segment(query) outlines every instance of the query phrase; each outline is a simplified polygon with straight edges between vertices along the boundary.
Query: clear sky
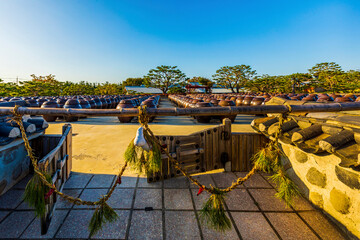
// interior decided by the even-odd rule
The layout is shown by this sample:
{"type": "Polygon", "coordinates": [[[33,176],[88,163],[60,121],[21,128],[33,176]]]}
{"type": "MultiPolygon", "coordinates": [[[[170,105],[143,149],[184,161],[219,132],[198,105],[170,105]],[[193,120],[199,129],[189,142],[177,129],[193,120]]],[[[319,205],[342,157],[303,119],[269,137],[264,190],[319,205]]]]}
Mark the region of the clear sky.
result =
{"type": "Polygon", "coordinates": [[[346,1],[324,0],[286,0],[282,1],[272,0],[236,0],[232,1],[224,0],[210,1],[195,0],[189,1],[163,0],[119,0],[115,1],[73,0],[42,1],[38,0],[0,0],[0,78],[8,80],[17,76],[23,79],[29,79],[30,74],[42,75],[53,74],[61,81],[120,82],[128,77],[141,77],[151,69],[159,65],[176,65],[189,77],[198,76],[211,77],[219,67],[227,65],[248,64],[260,74],[280,75],[296,72],[305,72],[316,63],[327,61],[334,61],[340,64],[345,70],[360,69],[360,0],[346,1]]]}

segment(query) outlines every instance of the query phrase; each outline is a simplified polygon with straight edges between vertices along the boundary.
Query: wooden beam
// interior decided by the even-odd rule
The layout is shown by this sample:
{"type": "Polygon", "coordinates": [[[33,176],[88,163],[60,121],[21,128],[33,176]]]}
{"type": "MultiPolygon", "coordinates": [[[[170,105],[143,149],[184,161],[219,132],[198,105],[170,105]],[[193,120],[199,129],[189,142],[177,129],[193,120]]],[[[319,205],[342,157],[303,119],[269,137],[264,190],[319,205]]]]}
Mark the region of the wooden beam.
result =
{"type": "MultiPolygon", "coordinates": [[[[246,114],[253,115],[257,114],[280,113],[287,113],[291,108],[291,112],[297,113],[302,112],[332,112],[345,111],[360,110],[360,102],[353,102],[349,103],[340,103],[320,104],[298,105],[269,105],[229,107],[215,107],[193,108],[151,108],[147,109],[149,115],[154,116],[182,116],[186,115],[199,116],[207,116],[212,115],[219,116],[239,114],[246,114]]],[[[138,108],[106,109],[75,109],[45,108],[34,108],[18,107],[18,113],[26,115],[40,115],[75,116],[119,116],[123,117],[138,116],[138,108]]],[[[12,114],[13,108],[11,107],[0,107],[0,115],[5,115],[12,114]]]]}

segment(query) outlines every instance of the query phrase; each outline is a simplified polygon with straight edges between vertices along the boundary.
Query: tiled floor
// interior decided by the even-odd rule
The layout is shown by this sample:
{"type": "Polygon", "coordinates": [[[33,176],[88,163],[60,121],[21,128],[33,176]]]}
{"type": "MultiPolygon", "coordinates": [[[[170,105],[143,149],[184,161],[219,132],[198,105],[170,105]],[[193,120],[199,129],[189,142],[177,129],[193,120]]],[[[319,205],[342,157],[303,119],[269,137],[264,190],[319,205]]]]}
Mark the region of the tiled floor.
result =
{"type": "MultiPolygon", "coordinates": [[[[227,195],[225,206],[229,217],[232,223],[232,229],[224,233],[215,232],[200,222],[198,212],[209,195],[205,192],[197,196],[198,188],[190,183],[184,178],[171,179],[156,183],[147,183],[146,179],[138,177],[123,177],[121,186],[116,189],[109,203],[119,215],[119,219],[114,223],[107,225],[92,238],[97,239],[232,239],[333,239],[345,239],[336,227],[325,218],[323,214],[315,210],[308,201],[302,198],[297,199],[293,207],[289,208],[283,203],[274,197],[275,190],[263,175],[258,174],[249,179],[245,184],[227,195]],[[145,207],[152,207],[152,211],[145,211],[145,207]]],[[[15,239],[89,239],[88,223],[93,213],[93,208],[74,206],[60,199],[57,203],[56,211],[47,234],[40,235],[40,222],[28,206],[20,199],[28,177],[0,198],[0,238],[15,239]]],[[[96,200],[101,194],[106,194],[116,177],[111,175],[97,175],[73,173],[64,188],[64,192],[88,200],[96,200]]],[[[225,187],[238,176],[242,176],[246,173],[218,173],[214,174],[196,176],[201,183],[225,187]]]]}

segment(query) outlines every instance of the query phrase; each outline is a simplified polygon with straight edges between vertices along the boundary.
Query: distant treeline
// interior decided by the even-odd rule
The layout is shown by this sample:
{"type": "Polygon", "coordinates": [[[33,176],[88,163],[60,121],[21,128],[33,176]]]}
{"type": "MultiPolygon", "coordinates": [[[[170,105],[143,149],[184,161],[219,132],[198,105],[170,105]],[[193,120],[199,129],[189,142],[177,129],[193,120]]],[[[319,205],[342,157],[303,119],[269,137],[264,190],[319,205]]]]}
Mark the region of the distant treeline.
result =
{"type": "Polygon", "coordinates": [[[138,78],[129,78],[120,83],[91,83],[83,81],[77,83],[71,82],[62,82],[55,79],[55,75],[41,76],[31,75],[32,81],[27,81],[19,82],[19,84],[11,83],[5,83],[0,78],[0,96],[49,96],[72,95],[112,95],[125,93],[125,86],[138,86],[143,85],[160,89],[164,93],[172,93],[185,92],[184,86],[191,82],[197,82],[210,88],[216,86],[231,89],[233,93],[246,91],[259,92],[312,92],[320,90],[330,92],[360,92],[360,70],[355,70],[343,71],[340,65],[333,62],[326,62],[317,64],[305,73],[296,73],[288,75],[280,75],[276,76],[264,75],[258,76],[255,70],[248,65],[225,66],[218,69],[211,79],[203,77],[195,77],[189,78],[180,70],[175,66],[167,66],[163,65],[150,70],[146,76],[138,78]]]}

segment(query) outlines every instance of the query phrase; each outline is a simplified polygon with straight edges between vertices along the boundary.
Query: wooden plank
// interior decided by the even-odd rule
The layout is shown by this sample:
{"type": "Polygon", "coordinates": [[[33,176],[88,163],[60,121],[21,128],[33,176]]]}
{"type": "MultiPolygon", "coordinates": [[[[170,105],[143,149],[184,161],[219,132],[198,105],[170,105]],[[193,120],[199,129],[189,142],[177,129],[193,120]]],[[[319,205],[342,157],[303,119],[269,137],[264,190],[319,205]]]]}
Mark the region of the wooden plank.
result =
{"type": "Polygon", "coordinates": [[[239,153],[241,166],[241,171],[246,171],[246,137],[245,139],[244,135],[240,135],[239,147],[240,155],[239,153]]]}
{"type": "Polygon", "coordinates": [[[239,140],[239,135],[232,135],[232,159],[231,170],[234,171],[240,171],[240,167],[239,150],[239,146],[238,148],[239,140]]]}
{"type": "Polygon", "coordinates": [[[220,146],[219,136],[219,132],[220,128],[218,127],[214,128],[213,127],[212,133],[213,131],[212,138],[213,136],[212,143],[213,144],[212,149],[213,151],[212,158],[214,169],[217,169],[222,167],[220,161],[219,144],[220,146]]]}
{"type": "Polygon", "coordinates": [[[253,141],[254,136],[250,135],[245,135],[246,137],[246,154],[247,152],[246,157],[246,171],[249,171],[250,169],[250,159],[252,155],[253,151],[253,145],[252,147],[253,141]]]}
{"type": "Polygon", "coordinates": [[[207,167],[206,170],[209,171],[214,169],[213,163],[212,160],[213,156],[213,152],[212,150],[213,144],[212,131],[209,129],[208,131],[207,129],[205,133],[206,137],[206,146],[205,148],[207,152],[206,159],[205,159],[207,167]]]}

